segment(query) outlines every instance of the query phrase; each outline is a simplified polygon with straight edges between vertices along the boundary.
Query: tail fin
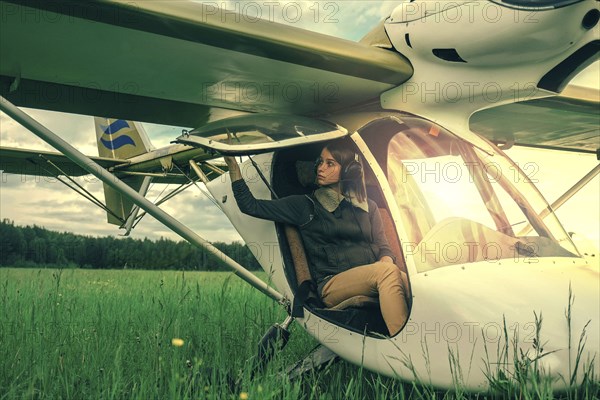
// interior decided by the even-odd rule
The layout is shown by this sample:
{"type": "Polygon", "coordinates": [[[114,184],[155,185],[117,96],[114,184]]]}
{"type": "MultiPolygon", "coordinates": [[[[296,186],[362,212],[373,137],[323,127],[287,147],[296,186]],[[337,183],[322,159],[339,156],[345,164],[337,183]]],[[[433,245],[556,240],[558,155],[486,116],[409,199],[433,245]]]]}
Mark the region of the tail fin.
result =
{"type": "MultiPolygon", "coordinates": [[[[146,153],[154,149],[142,125],[136,122],[123,120],[96,117],[94,118],[99,156],[118,159],[126,159],[146,153]]],[[[136,213],[137,209],[131,201],[112,188],[104,184],[105,203],[109,210],[107,217],[108,223],[124,227],[129,231],[132,224],[126,224],[127,219],[131,221],[132,215],[136,213]]],[[[145,196],[149,182],[144,183],[144,177],[136,176],[125,177],[121,179],[136,191],[145,196]]]]}
{"type": "Polygon", "coordinates": [[[132,121],[95,117],[95,124],[99,156],[113,158],[124,159],[143,154],[153,149],[146,133],[141,124],[132,121]]]}

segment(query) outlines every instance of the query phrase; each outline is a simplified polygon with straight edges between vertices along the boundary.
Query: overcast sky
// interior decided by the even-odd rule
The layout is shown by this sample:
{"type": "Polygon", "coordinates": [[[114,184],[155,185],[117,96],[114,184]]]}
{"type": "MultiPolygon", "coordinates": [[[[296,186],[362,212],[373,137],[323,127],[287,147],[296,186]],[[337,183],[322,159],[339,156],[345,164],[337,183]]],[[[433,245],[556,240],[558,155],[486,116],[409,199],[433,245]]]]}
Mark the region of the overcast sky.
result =
{"type": "MultiPolygon", "coordinates": [[[[105,212],[80,197],[62,184],[51,179],[3,174],[0,186],[0,217],[13,220],[20,225],[38,225],[54,230],[90,235],[119,235],[118,227],[106,224],[105,212]]],[[[267,2],[254,2],[221,1],[206,3],[223,4],[253,16],[258,13],[265,18],[357,41],[382,18],[387,15],[397,2],[389,1],[346,1],[342,2],[288,1],[276,2],[277,6],[264,6],[267,2]]],[[[507,153],[522,165],[532,161],[538,166],[537,185],[548,200],[553,201],[597,164],[594,156],[513,148],[507,153]]],[[[197,188],[193,188],[165,204],[163,208],[210,241],[226,241],[239,240],[239,236],[220,212],[197,188]]],[[[600,181],[598,177],[557,213],[567,230],[578,232],[599,241],[599,213],[600,181]]],[[[92,117],[33,110],[26,111],[87,155],[97,155],[92,117]]],[[[54,150],[39,139],[0,112],[0,146],[54,150]]],[[[153,238],[166,237],[178,240],[177,236],[148,215],[131,235],[135,238],[153,238]]],[[[165,145],[180,134],[180,128],[143,124],[156,148],[165,145]]],[[[578,77],[578,83],[598,88],[600,75],[598,62],[578,77]]],[[[89,177],[77,180],[99,198],[103,199],[102,184],[89,177]]],[[[148,197],[154,200],[165,187],[155,184],[148,197]]]]}

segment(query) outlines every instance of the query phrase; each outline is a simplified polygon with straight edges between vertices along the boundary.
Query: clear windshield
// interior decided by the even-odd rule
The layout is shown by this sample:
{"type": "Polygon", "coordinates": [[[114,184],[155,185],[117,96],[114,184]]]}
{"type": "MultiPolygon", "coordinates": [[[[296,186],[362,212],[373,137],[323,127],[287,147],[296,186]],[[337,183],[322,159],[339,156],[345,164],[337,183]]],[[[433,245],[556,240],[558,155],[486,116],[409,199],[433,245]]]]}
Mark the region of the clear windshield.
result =
{"type": "Polygon", "coordinates": [[[578,254],[569,237],[548,207],[547,203],[519,168],[500,152],[490,155],[426,120],[410,117],[392,124],[385,122],[385,128],[374,126],[367,128],[374,131],[361,133],[386,173],[408,238],[403,239],[403,249],[407,255],[413,255],[418,271],[425,271],[442,266],[483,261],[495,262],[509,258],[526,262],[537,262],[538,257],[571,257],[578,254]]]}

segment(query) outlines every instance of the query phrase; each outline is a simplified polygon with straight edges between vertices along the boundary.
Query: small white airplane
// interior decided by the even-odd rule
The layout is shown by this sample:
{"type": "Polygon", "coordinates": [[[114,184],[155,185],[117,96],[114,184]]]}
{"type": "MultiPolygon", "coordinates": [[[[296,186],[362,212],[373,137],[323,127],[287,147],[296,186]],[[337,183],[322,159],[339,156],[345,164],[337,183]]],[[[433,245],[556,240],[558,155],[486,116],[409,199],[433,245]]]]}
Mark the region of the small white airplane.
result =
{"type": "MultiPolygon", "coordinates": [[[[108,220],[130,230],[138,219],[140,207],[190,242],[219,254],[218,250],[144,197],[149,182],[191,184],[201,180],[251,249],[275,287],[268,285],[223,254],[222,259],[241,277],[285,307],[290,317],[267,334],[262,346],[267,359],[276,337],[287,337],[287,328],[294,319],[332,353],[346,360],[385,375],[448,388],[458,383],[469,390],[486,390],[494,376],[512,376],[536,368],[551,379],[556,390],[580,383],[584,376],[600,369],[600,286],[598,253],[579,250],[556,218],[553,210],[600,172],[598,166],[553,205],[549,205],[523,172],[502,150],[517,145],[599,154],[598,92],[584,93],[566,87],[572,77],[598,58],[600,3],[592,0],[397,1],[397,8],[358,44],[268,21],[250,19],[198,2],[57,1],[13,0],[0,2],[0,109],[57,149],[59,153],[1,148],[3,172],[70,177],[92,173],[104,182],[108,220]],[[398,335],[388,338],[377,305],[358,299],[335,309],[323,309],[306,289],[310,274],[296,229],[242,215],[233,199],[227,173],[215,160],[224,155],[249,156],[242,169],[253,193],[260,199],[312,191],[313,161],[325,142],[345,136],[365,161],[368,195],[378,204],[399,264],[409,277],[412,294],[410,319],[398,335]],[[18,106],[92,115],[109,115],[112,119],[96,119],[100,157],[87,157],[23,112],[18,106]],[[172,146],[155,150],[131,120],[194,127],[177,138],[172,146]]],[[[327,350],[319,351],[311,359],[329,360],[327,350]]]]}

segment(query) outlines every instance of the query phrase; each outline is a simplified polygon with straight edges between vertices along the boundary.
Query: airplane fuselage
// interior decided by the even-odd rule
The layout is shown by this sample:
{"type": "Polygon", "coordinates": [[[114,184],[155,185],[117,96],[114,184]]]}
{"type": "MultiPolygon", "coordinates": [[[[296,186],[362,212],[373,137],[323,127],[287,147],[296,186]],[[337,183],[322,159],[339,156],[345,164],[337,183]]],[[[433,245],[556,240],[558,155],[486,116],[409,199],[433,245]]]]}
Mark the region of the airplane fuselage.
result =
{"type": "MultiPolygon", "coordinates": [[[[390,213],[395,236],[387,239],[400,245],[399,262],[408,273],[412,294],[412,307],[409,320],[399,335],[390,338],[340,324],[317,309],[307,308],[305,317],[297,320],[315,338],[346,360],[392,377],[419,381],[439,387],[450,387],[456,383],[473,390],[482,390],[489,386],[491,377],[515,373],[516,366],[529,362],[545,374],[556,388],[569,386],[574,372],[580,380],[585,368],[598,367],[599,320],[598,288],[599,272],[597,263],[581,257],[553,215],[540,220],[535,214],[541,211],[545,202],[520,169],[515,176],[501,176],[516,167],[505,155],[489,146],[483,151],[428,121],[405,114],[375,113],[372,119],[351,136],[367,166],[367,189],[377,200],[381,213],[390,213]],[[581,349],[588,366],[575,365],[578,339],[583,334],[587,340],[585,349],[581,349]],[[531,230],[525,229],[526,221],[532,225],[531,230]]],[[[210,182],[208,188],[245,241],[275,286],[290,300],[295,292],[281,231],[277,224],[241,214],[233,198],[229,179],[210,182]]],[[[301,164],[311,150],[300,147],[255,156],[254,160],[276,191],[283,178],[277,172],[290,163],[301,164]]],[[[243,166],[250,189],[257,198],[270,199],[271,193],[249,162],[243,166]]]]}

